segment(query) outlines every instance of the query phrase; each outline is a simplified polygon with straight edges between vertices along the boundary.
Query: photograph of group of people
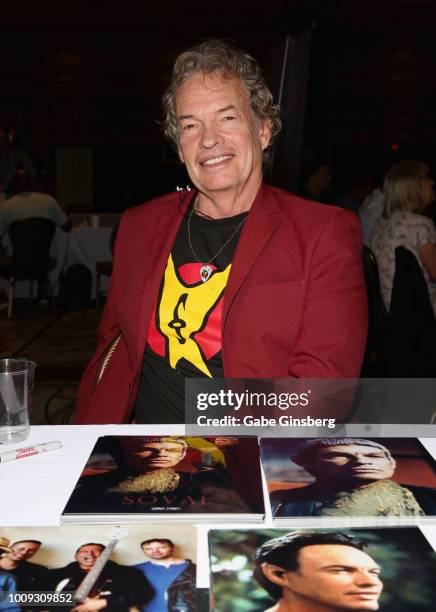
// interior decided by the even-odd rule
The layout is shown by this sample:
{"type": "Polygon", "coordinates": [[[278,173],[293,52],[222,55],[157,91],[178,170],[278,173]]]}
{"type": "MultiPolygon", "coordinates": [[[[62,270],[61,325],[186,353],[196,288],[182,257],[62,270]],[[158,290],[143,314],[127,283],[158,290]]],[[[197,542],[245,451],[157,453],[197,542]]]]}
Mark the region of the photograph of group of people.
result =
{"type": "Polygon", "coordinates": [[[147,525],[125,527],[84,525],[76,526],[25,528],[0,528],[0,611],[5,612],[17,612],[36,609],[40,610],[52,608],[49,601],[44,605],[28,602],[20,594],[41,592],[70,594],[64,607],[55,609],[70,609],[76,612],[92,612],[96,610],[150,612],[176,611],[197,612],[196,572],[197,544],[196,528],[189,525],[169,525],[164,527],[147,525]]]}

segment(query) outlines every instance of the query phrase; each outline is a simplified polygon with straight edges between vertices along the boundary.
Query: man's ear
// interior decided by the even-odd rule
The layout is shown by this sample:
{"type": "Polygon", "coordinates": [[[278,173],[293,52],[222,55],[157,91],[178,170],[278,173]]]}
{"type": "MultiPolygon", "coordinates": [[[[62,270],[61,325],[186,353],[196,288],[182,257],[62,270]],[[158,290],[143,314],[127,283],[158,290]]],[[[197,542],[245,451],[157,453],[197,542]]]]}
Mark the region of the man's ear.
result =
{"type": "Polygon", "coordinates": [[[285,586],[287,582],[287,570],[279,566],[265,562],[261,564],[262,572],[269,581],[281,587],[285,586]]]}
{"type": "Polygon", "coordinates": [[[178,145],[178,155],[180,160],[183,164],[185,163],[182,151],[180,145],[178,145]]]}
{"type": "Polygon", "coordinates": [[[259,129],[259,134],[262,146],[262,149],[265,150],[268,146],[270,142],[271,138],[271,121],[268,119],[264,119],[261,124],[261,125],[259,129]]]}

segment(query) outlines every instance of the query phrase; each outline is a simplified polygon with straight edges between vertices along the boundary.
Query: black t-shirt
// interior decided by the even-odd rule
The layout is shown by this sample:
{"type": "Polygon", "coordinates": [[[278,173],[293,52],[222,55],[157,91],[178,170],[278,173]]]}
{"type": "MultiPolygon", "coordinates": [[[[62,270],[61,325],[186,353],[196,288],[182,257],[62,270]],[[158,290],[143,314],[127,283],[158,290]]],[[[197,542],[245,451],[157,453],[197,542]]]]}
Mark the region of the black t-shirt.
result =
{"type": "Polygon", "coordinates": [[[142,374],[135,407],[135,418],[138,423],[184,423],[185,377],[223,377],[221,350],[221,320],[224,292],[230,272],[233,256],[248,212],[222,219],[213,219],[194,214],[190,206],[184,218],[170,254],[151,321],[144,356],[142,374]]]}

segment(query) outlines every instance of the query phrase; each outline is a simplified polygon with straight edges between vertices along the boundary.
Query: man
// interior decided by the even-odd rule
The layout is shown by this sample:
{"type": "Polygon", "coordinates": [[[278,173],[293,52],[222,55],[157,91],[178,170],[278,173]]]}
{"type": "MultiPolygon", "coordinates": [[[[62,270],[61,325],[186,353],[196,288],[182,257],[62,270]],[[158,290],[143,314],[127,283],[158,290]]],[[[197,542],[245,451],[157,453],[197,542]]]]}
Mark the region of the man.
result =
{"type": "Polygon", "coordinates": [[[379,610],[378,602],[383,586],[379,577],[380,569],[377,563],[367,554],[363,552],[364,544],[356,538],[341,533],[303,532],[296,531],[269,541],[262,545],[256,552],[254,570],[254,577],[277,603],[265,612],[329,612],[379,610]]]}
{"type": "Polygon", "coordinates": [[[306,202],[262,183],[262,156],[281,127],[278,112],[256,62],[247,54],[220,41],[209,41],[177,57],[171,83],[164,97],[165,131],[175,145],[195,188],[161,197],[143,206],[130,209],[123,217],[117,238],[111,286],[99,330],[99,345],[82,379],[76,406],[76,423],[120,422],[161,423],[184,422],[184,384],[187,377],[265,378],[290,377],[357,377],[360,370],[366,335],[366,298],[361,266],[361,231],[357,220],[347,211],[306,202]]]}
{"type": "Polygon", "coordinates": [[[46,193],[41,193],[34,191],[34,182],[33,177],[25,170],[19,167],[12,176],[10,183],[11,196],[0,205],[0,236],[6,234],[10,226],[13,222],[35,217],[47,219],[51,221],[65,231],[70,231],[71,227],[71,222],[59,204],[53,197],[46,193]]]}
{"type": "Polygon", "coordinates": [[[41,546],[41,541],[37,540],[23,540],[14,542],[10,547],[10,550],[4,554],[0,559],[0,570],[12,574],[16,581],[18,591],[41,591],[46,590],[48,578],[48,569],[41,565],[27,561],[37,553],[41,546]]]}
{"type": "MultiPolygon", "coordinates": [[[[13,597],[16,592],[16,581],[13,575],[9,573],[0,570],[0,612],[20,612],[20,607],[13,601],[11,601],[11,597],[13,597]]],[[[9,542],[8,538],[0,537],[0,560],[5,553],[10,553],[9,542]]]]}
{"type": "Polygon", "coordinates": [[[142,608],[142,612],[175,612],[179,610],[186,612],[193,612],[197,610],[196,593],[196,567],[191,560],[178,557],[174,552],[175,546],[171,539],[161,538],[152,538],[142,542],[141,547],[144,553],[151,560],[134,566],[140,569],[154,590],[154,597],[142,608]]]}
{"type": "Polygon", "coordinates": [[[250,512],[249,507],[243,498],[244,492],[239,492],[229,478],[228,471],[221,465],[214,463],[213,467],[202,465],[194,465],[189,461],[185,461],[188,448],[187,442],[182,438],[166,436],[127,436],[106,440],[105,451],[113,456],[117,467],[100,475],[82,476],[65,509],[66,513],[85,512],[108,512],[141,513],[157,511],[167,511],[171,513],[236,512],[250,512]]]}
{"type": "MultiPolygon", "coordinates": [[[[11,196],[0,204],[0,239],[7,234],[13,223],[35,218],[49,220],[66,232],[71,230],[71,222],[56,200],[48,194],[34,191],[34,180],[30,173],[20,167],[15,171],[10,182],[10,188],[11,196]]],[[[50,288],[47,283],[47,269],[49,262],[49,245],[51,241],[54,229],[49,228],[42,234],[39,225],[37,229],[27,230],[25,242],[27,246],[28,255],[24,262],[20,260],[14,262],[14,257],[1,252],[0,247],[0,308],[8,303],[5,289],[10,285],[2,276],[8,278],[15,275],[26,274],[26,262],[31,256],[34,261],[33,269],[38,260],[36,250],[39,251],[38,300],[47,298],[50,293],[50,288]],[[42,238],[47,234],[46,239],[42,238]]],[[[8,236],[6,240],[7,251],[11,251],[11,241],[8,236]]],[[[23,239],[21,239],[21,251],[23,251],[23,239]]]]}
{"type": "Polygon", "coordinates": [[[304,487],[287,490],[278,490],[271,493],[272,512],[275,517],[307,516],[326,516],[343,517],[366,516],[424,516],[426,512],[433,515],[435,511],[435,497],[432,490],[419,487],[403,486],[391,480],[397,465],[388,449],[380,443],[368,439],[348,438],[322,438],[308,440],[298,445],[292,455],[293,462],[302,467],[316,479],[313,483],[304,487]]]}
{"type": "Polygon", "coordinates": [[[14,142],[15,138],[15,134],[14,130],[0,127],[0,193],[9,191],[9,184],[14,173],[19,167],[23,167],[31,176],[35,176],[36,172],[33,164],[28,154],[16,146],[14,142]]]}
{"type": "Polygon", "coordinates": [[[358,212],[359,217],[362,227],[364,243],[368,246],[370,246],[372,231],[375,223],[382,213],[384,204],[384,196],[383,191],[380,187],[376,187],[364,200],[358,212]]]}
{"type": "MultiPolygon", "coordinates": [[[[21,608],[17,605],[13,598],[16,593],[16,582],[14,578],[11,574],[4,572],[0,571],[0,612],[21,612],[21,608]]],[[[0,549],[1,552],[1,546],[0,549]]]]}
{"type": "MultiPolygon", "coordinates": [[[[88,596],[82,601],[78,601],[77,605],[73,608],[74,612],[90,612],[103,609],[108,612],[113,611],[119,612],[126,611],[135,606],[140,606],[148,601],[151,595],[151,588],[141,572],[133,567],[126,566],[107,560],[95,578],[88,596]]],[[[76,550],[75,561],[62,568],[51,570],[50,574],[51,590],[71,592],[76,592],[87,575],[94,567],[105,549],[105,545],[98,543],[85,543],[76,550]]]]}

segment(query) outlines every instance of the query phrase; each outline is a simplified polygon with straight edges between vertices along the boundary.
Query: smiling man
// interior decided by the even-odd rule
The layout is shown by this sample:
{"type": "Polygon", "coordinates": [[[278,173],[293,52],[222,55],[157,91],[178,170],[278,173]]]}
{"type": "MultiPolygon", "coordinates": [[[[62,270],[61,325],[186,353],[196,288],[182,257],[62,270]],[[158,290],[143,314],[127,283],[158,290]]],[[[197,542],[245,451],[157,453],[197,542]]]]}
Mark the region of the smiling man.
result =
{"type": "Polygon", "coordinates": [[[353,438],[321,438],[308,440],[296,446],[292,453],[292,461],[316,478],[312,484],[298,488],[275,491],[271,493],[272,512],[275,517],[308,516],[334,516],[343,517],[366,516],[424,516],[428,508],[429,515],[434,513],[434,496],[431,489],[401,485],[391,480],[396,468],[396,463],[388,448],[373,440],[353,438]]]}
{"type": "Polygon", "coordinates": [[[152,594],[152,590],[148,582],[140,571],[133,567],[122,565],[102,557],[106,547],[99,543],[89,542],[83,544],[76,550],[75,561],[63,567],[51,570],[50,574],[51,584],[51,589],[61,592],[76,592],[86,578],[90,579],[88,596],[78,602],[73,609],[74,612],[93,612],[100,610],[119,612],[126,612],[134,607],[138,607],[150,600],[152,594]],[[91,576],[94,569],[94,577],[91,576]]]}
{"type": "Polygon", "coordinates": [[[383,586],[379,576],[380,568],[371,556],[364,552],[364,543],[356,538],[341,533],[305,532],[296,531],[266,542],[255,553],[254,577],[277,603],[265,612],[330,612],[379,610],[378,602],[383,586]]]}
{"type": "Polygon", "coordinates": [[[175,63],[171,82],[163,98],[165,134],[172,142],[192,181],[193,189],[170,194],[128,211],[123,217],[117,237],[111,286],[101,322],[97,349],[83,377],[76,406],[76,423],[118,422],[167,423],[184,422],[184,386],[186,377],[227,378],[262,378],[297,377],[321,378],[358,377],[366,338],[366,298],[361,266],[361,231],[357,220],[346,211],[311,203],[264,184],[262,176],[263,156],[280,129],[279,112],[256,61],[248,54],[221,41],[209,41],[181,54],[175,63]]]}
{"type": "Polygon", "coordinates": [[[23,540],[14,542],[8,551],[1,556],[0,561],[0,569],[13,575],[16,581],[18,591],[32,591],[45,590],[47,586],[48,569],[42,565],[34,563],[29,561],[39,550],[41,546],[41,540],[23,540]]]}

